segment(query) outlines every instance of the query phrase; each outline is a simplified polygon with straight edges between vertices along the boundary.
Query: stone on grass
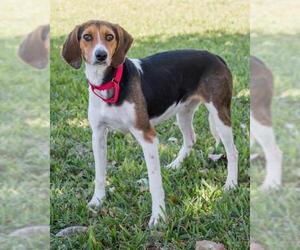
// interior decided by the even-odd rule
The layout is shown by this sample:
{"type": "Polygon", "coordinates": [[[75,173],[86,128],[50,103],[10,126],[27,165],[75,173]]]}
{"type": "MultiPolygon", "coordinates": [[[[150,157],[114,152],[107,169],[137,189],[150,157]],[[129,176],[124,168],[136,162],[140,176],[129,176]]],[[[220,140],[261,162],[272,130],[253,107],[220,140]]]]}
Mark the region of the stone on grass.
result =
{"type": "Polygon", "coordinates": [[[71,236],[75,234],[78,234],[87,232],[88,228],[89,227],[81,226],[70,226],[72,227],[68,227],[64,229],[63,229],[56,234],[56,236],[61,237],[66,237],[71,236]]]}
{"type": "Polygon", "coordinates": [[[39,225],[35,226],[30,226],[18,229],[10,233],[9,236],[16,237],[30,237],[35,235],[48,234],[50,233],[50,227],[47,225],[39,225]]]}
{"type": "Polygon", "coordinates": [[[264,250],[264,249],[260,244],[253,242],[251,242],[250,246],[250,250],[264,250]]]}
{"type": "Polygon", "coordinates": [[[198,241],[196,242],[196,246],[195,250],[225,250],[225,248],[223,244],[214,242],[212,241],[205,240],[201,241],[198,241]]]}
{"type": "Polygon", "coordinates": [[[209,154],[208,158],[215,162],[219,160],[224,158],[224,155],[222,154],[209,154]]]}

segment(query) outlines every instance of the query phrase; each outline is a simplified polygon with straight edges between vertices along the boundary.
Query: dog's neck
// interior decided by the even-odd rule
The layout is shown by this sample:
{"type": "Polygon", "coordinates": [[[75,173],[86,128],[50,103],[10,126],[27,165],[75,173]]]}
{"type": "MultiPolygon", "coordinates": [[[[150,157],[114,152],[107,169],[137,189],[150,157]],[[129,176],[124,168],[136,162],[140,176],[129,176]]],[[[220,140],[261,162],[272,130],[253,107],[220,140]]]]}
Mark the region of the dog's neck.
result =
{"type": "MultiPolygon", "coordinates": [[[[86,63],[85,66],[85,71],[86,77],[89,81],[91,83],[94,85],[98,86],[104,83],[105,82],[110,81],[114,76],[115,70],[112,66],[100,65],[93,65],[86,63]]],[[[112,97],[114,93],[113,90],[109,90],[107,91],[103,91],[103,97],[108,98],[112,97]]]]}
{"type": "Polygon", "coordinates": [[[100,86],[98,85],[101,85],[104,81],[104,80],[108,67],[104,65],[95,65],[87,64],[86,62],[85,67],[85,71],[86,77],[92,84],[100,86]]]}

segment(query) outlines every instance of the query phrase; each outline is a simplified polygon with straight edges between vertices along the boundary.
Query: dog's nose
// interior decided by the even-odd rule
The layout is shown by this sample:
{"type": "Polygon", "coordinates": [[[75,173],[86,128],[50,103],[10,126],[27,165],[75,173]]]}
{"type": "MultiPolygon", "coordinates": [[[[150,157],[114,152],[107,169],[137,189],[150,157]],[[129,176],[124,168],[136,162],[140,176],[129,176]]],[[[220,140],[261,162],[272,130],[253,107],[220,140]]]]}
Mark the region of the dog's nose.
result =
{"type": "Polygon", "coordinates": [[[98,49],[97,51],[96,49],[95,56],[97,60],[97,61],[102,62],[106,60],[107,56],[107,52],[101,49],[98,49]]]}

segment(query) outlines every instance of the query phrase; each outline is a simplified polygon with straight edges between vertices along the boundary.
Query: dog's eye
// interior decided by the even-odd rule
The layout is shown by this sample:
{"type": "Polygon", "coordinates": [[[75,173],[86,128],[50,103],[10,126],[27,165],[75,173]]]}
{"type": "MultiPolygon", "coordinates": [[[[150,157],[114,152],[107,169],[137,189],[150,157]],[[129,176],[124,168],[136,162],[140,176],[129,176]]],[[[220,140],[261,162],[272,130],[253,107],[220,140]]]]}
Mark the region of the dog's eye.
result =
{"type": "Polygon", "coordinates": [[[86,34],[83,36],[84,40],[89,41],[93,40],[92,39],[92,36],[88,34],[86,34]]]}
{"type": "Polygon", "coordinates": [[[115,37],[111,34],[109,34],[105,36],[105,39],[108,41],[112,41],[114,38],[115,37]]]}

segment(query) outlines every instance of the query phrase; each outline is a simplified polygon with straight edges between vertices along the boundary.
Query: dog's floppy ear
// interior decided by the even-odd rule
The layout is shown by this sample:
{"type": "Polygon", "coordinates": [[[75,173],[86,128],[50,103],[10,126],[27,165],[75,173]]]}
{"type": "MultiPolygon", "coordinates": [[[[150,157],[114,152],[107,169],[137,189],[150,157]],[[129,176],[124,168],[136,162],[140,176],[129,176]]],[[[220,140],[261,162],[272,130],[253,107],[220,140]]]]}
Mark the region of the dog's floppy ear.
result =
{"type": "Polygon", "coordinates": [[[50,26],[49,24],[47,25],[42,26],[41,34],[41,38],[43,42],[44,41],[49,37],[50,31],[50,26]]]}
{"type": "Polygon", "coordinates": [[[68,36],[65,42],[64,43],[61,55],[65,60],[66,62],[76,69],[79,69],[81,65],[82,60],[81,55],[81,51],[79,42],[80,38],[80,34],[81,26],[77,25],[73,30],[68,36]]]}
{"type": "Polygon", "coordinates": [[[49,38],[50,26],[48,25],[43,25],[39,26],[33,31],[27,35],[20,45],[18,51],[18,56],[25,62],[34,67],[38,69],[42,69],[46,67],[48,63],[48,46],[46,46],[46,43],[49,42],[49,38]]]}
{"type": "Polygon", "coordinates": [[[133,41],[133,39],[131,35],[120,26],[116,24],[114,27],[116,29],[118,42],[117,47],[114,54],[112,58],[112,62],[111,63],[113,67],[117,67],[119,65],[124,62],[126,54],[130,47],[133,41]]]}

